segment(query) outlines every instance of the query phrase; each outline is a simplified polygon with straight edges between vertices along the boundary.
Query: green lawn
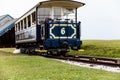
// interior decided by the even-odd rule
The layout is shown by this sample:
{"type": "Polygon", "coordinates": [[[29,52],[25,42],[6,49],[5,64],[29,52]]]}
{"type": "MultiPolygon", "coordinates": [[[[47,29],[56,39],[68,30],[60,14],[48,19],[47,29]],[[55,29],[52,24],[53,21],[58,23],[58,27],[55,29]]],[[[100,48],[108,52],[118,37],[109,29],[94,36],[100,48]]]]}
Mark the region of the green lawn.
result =
{"type": "Polygon", "coordinates": [[[84,55],[93,56],[108,57],[116,58],[120,58],[120,40],[84,40],[81,48],[85,50],[84,52],[74,51],[69,52],[69,54],[78,55],[84,55]]]}
{"type": "Polygon", "coordinates": [[[116,73],[99,70],[86,68],[85,68],[64,63],[50,59],[38,56],[30,56],[23,54],[16,55],[11,53],[14,49],[0,49],[0,80],[119,80],[120,78],[120,73],[116,73]]]}

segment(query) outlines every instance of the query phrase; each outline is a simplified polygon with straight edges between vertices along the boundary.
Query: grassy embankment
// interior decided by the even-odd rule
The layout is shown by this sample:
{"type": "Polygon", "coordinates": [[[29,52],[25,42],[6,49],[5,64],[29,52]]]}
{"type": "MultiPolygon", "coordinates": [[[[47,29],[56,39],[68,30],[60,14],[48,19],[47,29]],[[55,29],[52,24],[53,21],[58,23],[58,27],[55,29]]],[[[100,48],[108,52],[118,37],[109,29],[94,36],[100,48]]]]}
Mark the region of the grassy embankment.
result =
{"type": "Polygon", "coordinates": [[[23,54],[16,54],[18,55],[12,54],[12,51],[15,49],[3,49],[1,50],[0,51],[0,80],[119,80],[120,76],[120,73],[116,73],[99,70],[86,68],[85,68],[68,64],[57,61],[50,59],[45,58],[38,56],[30,56],[23,54]]]}
{"type": "Polygon", "coordinates": [[[83,41],[82,49],[86,50],[84,52],[74,51],[69,52],[69,54],[80,55],[96,56],[105,57],[120,58],[120,40],[109,40],[111,41],[105,40],[87,40],[83,41]]]}

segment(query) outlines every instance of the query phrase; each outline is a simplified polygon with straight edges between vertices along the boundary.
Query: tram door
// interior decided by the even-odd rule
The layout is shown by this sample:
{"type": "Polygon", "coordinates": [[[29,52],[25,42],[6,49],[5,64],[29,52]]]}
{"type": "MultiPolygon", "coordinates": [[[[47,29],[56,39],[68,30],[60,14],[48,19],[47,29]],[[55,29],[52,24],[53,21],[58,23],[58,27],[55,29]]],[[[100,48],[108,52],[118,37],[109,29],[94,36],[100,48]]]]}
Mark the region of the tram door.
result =
{"type": "Polygon", "coordinates": [[[44,42],[45,38],[45,24],[42,24],[41,27],[41,40],[43,40],[44,42]]]}

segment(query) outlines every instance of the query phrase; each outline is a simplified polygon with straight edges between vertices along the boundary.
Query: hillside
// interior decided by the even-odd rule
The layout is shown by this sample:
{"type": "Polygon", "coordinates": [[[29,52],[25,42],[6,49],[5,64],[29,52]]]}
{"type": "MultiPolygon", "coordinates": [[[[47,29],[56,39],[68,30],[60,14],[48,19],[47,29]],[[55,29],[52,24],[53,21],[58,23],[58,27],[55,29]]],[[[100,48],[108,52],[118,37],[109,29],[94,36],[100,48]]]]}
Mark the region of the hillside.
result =
{"type": "Polygon", "coordinates": [[[120,58],[120,40],[85,40],[84,39],[83,44],[81,48],[82,49],[84,49],[84,51],[73,51],[69,52],[69,54],[78,55],[84,55],[93,56],[108,57],[116,58],[120,58]]]}

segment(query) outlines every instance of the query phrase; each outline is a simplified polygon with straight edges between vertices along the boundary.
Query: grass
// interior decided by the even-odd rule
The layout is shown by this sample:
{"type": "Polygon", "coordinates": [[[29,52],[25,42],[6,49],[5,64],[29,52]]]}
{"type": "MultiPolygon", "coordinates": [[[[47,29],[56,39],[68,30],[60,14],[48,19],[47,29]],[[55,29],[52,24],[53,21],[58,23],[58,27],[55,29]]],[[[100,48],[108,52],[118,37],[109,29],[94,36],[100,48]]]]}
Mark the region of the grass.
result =
{"type": "Polygon", "coordinates": [[[73,49],[70,53],[69,51],[69,54],[78,55],[84,55],[93,56],[108,57],[116,58],[120,58],[120,40],[84,40],[83,43],[82,47],[80,47],[86,51],[81,52],[79,51],[73,51],[73,49]]]}
{"type": "Polygon", "coordinates": [[[0,80],[119,80],[120,76],[120,73],[107,72],[107,71],[93,69],[80,67],[78,66],[71,65],[66,63],[64,63],[54,60],[38,56],[29,56],[24,54],[20,54],[18,55],[12,54],[12,51],[15,49],[11,49],[7,48],[8,49],[0,49],[0,80]]]}

